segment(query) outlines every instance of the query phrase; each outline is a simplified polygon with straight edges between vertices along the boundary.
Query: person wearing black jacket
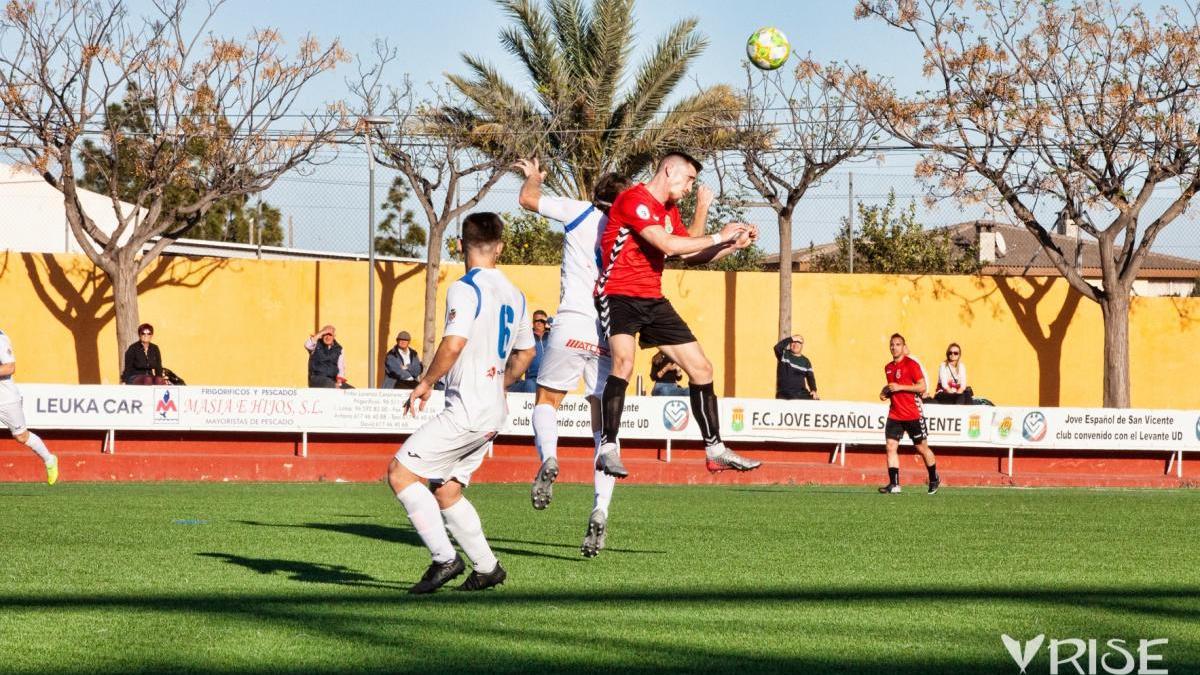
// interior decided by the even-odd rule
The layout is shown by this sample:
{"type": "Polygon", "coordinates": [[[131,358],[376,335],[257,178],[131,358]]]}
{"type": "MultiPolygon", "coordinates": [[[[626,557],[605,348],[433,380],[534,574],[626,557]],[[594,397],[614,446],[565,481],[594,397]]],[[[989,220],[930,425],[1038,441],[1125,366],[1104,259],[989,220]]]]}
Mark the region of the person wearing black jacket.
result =
{"type": "Polygon", "coordinates": [[[423,365],[416,351],[410,347],[411,335],[406,331],[400,331],[396,337],[396,346],[389,350],[385,358],[384,380],[383,389],[411,389],[415,388],[423,372],[423,365]]]}
{"type": "Polygon", "coordinates": [[[124,358],[124,370],[121,377],[122,382],[126,384],[141,385],[166,384],[161,353],[158,346],[151,342],[154,332],[153,325],[144,322],[138,328],[139,341],[128,346],[124,358]]]}
{"type": "Polygon", "coordinates": [[[802,354],[805,339],[800,335],[793,335],[782,340],[774,346],[774,351],[777,361],[776,399],[794,400],[798,399],[807,400],[819,399],[814,371],[810,360],[802,354]]]}
{"type": "Polygon", "coordinates": [[[308,366],[308,377],[309,387],[320,388],[352,388],[346,383],[345,370],[345,360],[342,346],[335,340],[335,328],[331,325],[327,325],[307,339],[304,346],[309,353],[308,366]]]}

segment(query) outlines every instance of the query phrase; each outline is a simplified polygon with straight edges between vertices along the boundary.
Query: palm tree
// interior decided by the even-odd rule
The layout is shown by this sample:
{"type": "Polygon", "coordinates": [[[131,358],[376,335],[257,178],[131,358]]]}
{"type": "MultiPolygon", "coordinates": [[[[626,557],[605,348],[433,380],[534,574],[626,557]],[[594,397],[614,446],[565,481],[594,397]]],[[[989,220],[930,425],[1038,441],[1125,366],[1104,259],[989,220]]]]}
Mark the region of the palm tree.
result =
{"type": "Polygon", "coordinates": [[[669,149],[686,149],[700,157],[724,148],[742,102],[728,85],[706,87],[664,109],[664,105],[693,61],[709,43],[696,29],[696,18],[681,19],[664,34],[630,79],[625,75],[635,43],[633,10],[634,0],[594,0],[588,9],[581,0],[547,0],[545,10],[537,0],[497,0],[514,22],[500,31],[500,41],[525,67],[533,88],[528,94],[503,78],[493,66],[469,54],[462,55],[471,75],[449,75],[450,82],[488,118],[518,120],[522,128],[511,133],[530,134],[550,157],[547,183],[556,192],[588,200],[596,180],[605,172],[618,171],[634,177],[647,169],[656,156],[669,149]]]}

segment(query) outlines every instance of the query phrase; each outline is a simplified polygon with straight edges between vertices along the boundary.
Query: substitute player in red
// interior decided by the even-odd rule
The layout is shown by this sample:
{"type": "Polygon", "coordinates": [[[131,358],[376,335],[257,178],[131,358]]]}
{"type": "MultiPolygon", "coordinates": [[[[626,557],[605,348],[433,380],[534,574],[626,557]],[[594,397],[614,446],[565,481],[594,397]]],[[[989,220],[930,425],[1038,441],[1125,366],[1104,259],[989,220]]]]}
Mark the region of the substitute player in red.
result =
{"type": "Polygon", "coordinates": [[[882,493],[892,494],[901,493],[898,451],[900,441],[905,433],[909,435],[917,452],[923,457],[928,473],[928,494],[935,494],[938,490],[941,481],[936,468],[936,459],[927,442],[927,425],[924,417],[921,397],[926,390],[925,376],[922,367],[917,361],[906,355],[906,342],[904,337],[897,333],[890,337],[890,351],[893,359],[884,367],[887,384],[880,393],[880,400],[890,400],[889,412],[885,427],[886,448],[889,483],[878,490],[882,493]]]}
{"type": "Polygon", "coordinates": [[[690,329],[662,293],[661,277],[666,255],[715,257],[749,245],[758,234],[755,227],[742,223],[730,223],[718,234],[691,237],[675,203],[691,191],[702,164],[684,152],[673,152],[661,159],[652,180],[621,192],[611,208],[600,246],[602,266],[596,285],[596,300],[601,326],[608,338],[613,367],[603,390],[601,410],[602,432],[595,468],[617,478],[629,475],[620,458],[617,441],[622,410],[636,351],[635,335],[642,348],[658,347],[689,375],[691,405],[706,447],[706,466],[711,473],[731,469],[748,472],[761,464],[726,449],[720,438],[717,400],[713,388],[713,368],[690,329]]]}

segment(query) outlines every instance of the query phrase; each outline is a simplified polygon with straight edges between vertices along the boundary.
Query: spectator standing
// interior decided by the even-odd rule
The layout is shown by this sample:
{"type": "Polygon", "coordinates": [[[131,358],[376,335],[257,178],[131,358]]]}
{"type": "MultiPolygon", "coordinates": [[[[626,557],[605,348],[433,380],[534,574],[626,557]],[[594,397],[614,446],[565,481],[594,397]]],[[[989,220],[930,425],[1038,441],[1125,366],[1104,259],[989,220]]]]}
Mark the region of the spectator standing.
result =
{"type": "Polygon", "coordinates": [[[663,352],[659,350],[652,359],[651,366],[651,379],[655,382],[650,395],[655,396],[689,396],[689,390],[678,384],[683,376],[683,372],[679,365],[663,352]]]}
{"type": "Polygon", "coordinates": [[[414,389],[423,371],[423,365],[416,351],[410,347],[411,337],[407,331],[400,331],[396,337],[396,344],[387,354],[385,358],[385,376],[382,388],[389,389],[414,389]]]}
{"type": "Polygon", "coordinates": [[[946,349],[946,360],[939,366],[939,375],[935,399],[937,403],[947,404],[970,405],[973,401],[973,392],[967,383],[967,370],[961,359],[961,347],[956,343],[951,343],[946,349]]]}
{"type": "Polygon", "coordinates": [[[800,335],[793,335],[782,340],[774,346],[774,352],[777,360],[776,391],[776,398],[787,400],[808,400],[819,399],[812,362],[802,353],[804,346],[804,337],[800,335]]]}
{"type": "Polygon", "coordinates": [[[304,345],[309,354],[308,369],[308,386],[316,388],[349,388],[345,376],[345,364],[343,348],[336,340],[334,325],[326,325],[315,334],[308,337],[304,345]]]}
{"type": "Polygon", "coordinates": [[[139,340],[128,347],[125,353],[125,364],[121,379],[125,384],[142,385],[167,384],[163,369],[160,348],[151,341],[155,331],[150,323],[143,323],[138,328],[139,340]]]}
{"type": "Polygon", "coordinates": [[[532,315],[532,324],[536,354],[525,373],[524,378],[513,383],[507,390],[513,393],[535,393],[538,373],[549,340],[548,329],[549,325],[547,313],[543,310],[536,310],[532,315]]]}

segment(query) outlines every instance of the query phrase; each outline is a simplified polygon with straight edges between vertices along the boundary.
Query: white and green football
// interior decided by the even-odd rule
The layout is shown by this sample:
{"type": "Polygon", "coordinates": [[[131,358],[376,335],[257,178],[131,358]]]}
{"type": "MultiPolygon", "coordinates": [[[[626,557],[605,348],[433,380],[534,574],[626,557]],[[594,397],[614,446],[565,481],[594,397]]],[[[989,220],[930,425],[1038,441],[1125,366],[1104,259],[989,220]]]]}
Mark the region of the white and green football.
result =
{"type": "Polygon", "coordinates": [[[747,55],[752,64],[762,70],[775,70],[782,66],[790,55],[790,45],[787,38],[782,31],[773,27],[763,27],[753,33],[747,41],[747,55]]]}

